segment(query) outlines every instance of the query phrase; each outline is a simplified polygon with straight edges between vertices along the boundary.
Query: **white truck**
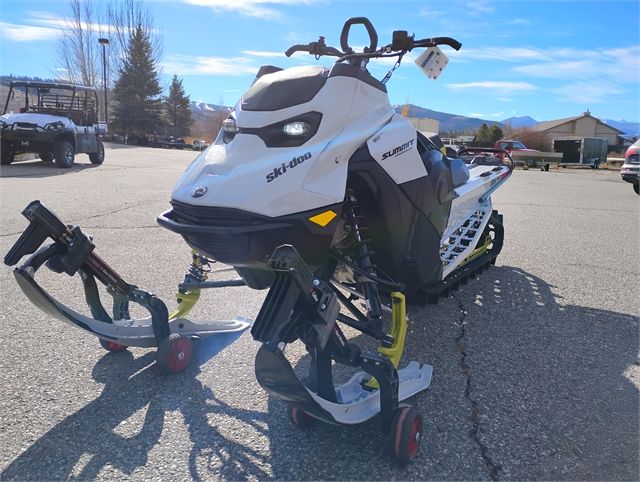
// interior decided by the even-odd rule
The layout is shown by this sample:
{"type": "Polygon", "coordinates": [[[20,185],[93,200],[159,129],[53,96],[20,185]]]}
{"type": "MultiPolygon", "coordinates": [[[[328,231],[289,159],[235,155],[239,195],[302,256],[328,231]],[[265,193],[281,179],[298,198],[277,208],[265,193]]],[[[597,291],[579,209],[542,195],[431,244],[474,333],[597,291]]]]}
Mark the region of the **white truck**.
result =
{"type": "Polygon", "coordinates": [[[104,147],[99,138],[101,130],[97,117],[98,101],[95,89],[89,87],[57,83],[21,81],[13,81],[10,86],[3,112],[0,118],[0,160],[2,165],[10,165],[17,154],[28,153],[36,153],[45,162],[55,161],[55,165],[60,168],[69,168],[74,165],[76,153],[87,153],[92,164],[102,164],[104,160],[104,147]]]}

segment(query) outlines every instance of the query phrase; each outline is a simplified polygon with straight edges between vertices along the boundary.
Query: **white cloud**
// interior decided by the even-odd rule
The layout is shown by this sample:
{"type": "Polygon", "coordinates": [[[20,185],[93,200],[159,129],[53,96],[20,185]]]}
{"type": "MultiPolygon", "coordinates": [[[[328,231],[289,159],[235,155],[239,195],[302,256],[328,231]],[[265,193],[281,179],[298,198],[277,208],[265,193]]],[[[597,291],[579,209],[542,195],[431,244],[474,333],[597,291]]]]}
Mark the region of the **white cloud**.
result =
{"type": "Polygon", "coordinates": [[[216,57],[196,56],[177,54],[171,54],[161,63],[165,72],[176,73],[182,76],[193,75],[241,76],[246,75],[255,75],[259,68],[253,64],[253,60],[243,57],[216,57]]]}
{"type": "Polygon", "coordinates": [[[0,36],[5,39],[20,42],[38,41],[55,39],[60,34],[60,29],[38,26],[14,24],[4,22],[0,22],[0,36]]]}
{"type": "Polygon", "coordinates": [[[640,45],[626,48],[619,48],[603,50],[582,50],[569,48],[551,49],[545,52],[547,60],[543,62],[518,66],[512,69],[516,72],[536,77],[554,79],[570,79],[591,78],[595,80],[605,78],[621,82],[631,82],[638,83],[640,79],[640,45]]]}
{"type": "MultiPolygon", "coordinates": [[[[0,37],[9,40],[20,42],[28,42],[35,41],[52,40],[57,38],[64,33],[64,29],[76,25],[70,20],[59,17],[43,12],[29,12],[25,19],[26,24],[14,24],[0,21],[0,37]]],[[[113,28],[112,26],[105,24],[80,22],[81,27],[86,30],[90,30],[99,33],[105,33],[110,32],[113,28]]]]}
{"type": "Polygon", "coordinates": [[[480,113],[473,112],[466,114],[467,117],[478,118],[483,118],[488,116],[484,113],[480,113]]]}
{"type": "Polygon", "coordinates": [[[463,49],[456,51],[446,52],[451,57],[458,57],[467,60],[498,60],[512,62],[539,60],[547,60],[550,58],[548,54],[540,50],[531,48],[521,47],[493,47],[492,46],[476,49],[463,49]]]}
{"type": "Polygon", "coordinates": [[[287,6],[316,3],[316,0],[182,0],[183,3],[197,6],[208,7],[218,12],[227,12],[232,11],[246,16],[262,18],[266,20],[277,20],[282,18],[281,12],[273,7],[278,5],[287,6]]]}
{"type": "Polygon", "coordinates": [[[285,57],[285,56],[284,52],[266,51],[245,50],[245,51],[241,52],[246,55],[257,57],[273,58],[276,57],[285,57]]]}
{"type": "Polygon", "coordinates": [[[446,87],[451,90],[491,90],[506,94],[507,94],[519,91],[529,91],[536,90],[537,87],[529,83],[521,81],[475,81],[477,82],[457,83],[445,84],[446,87]]]}
{"type": "Polygon", "coordinates": [[[479,0],[471,1],[463,5],[467,10],[469,14],[474,15],[479,15],[486,14],[494,12],[495,8],[492,4],[491,6],[487,1],[479,0]]]}
{"type": "Polygon", "coordinates": [[[627,91],[616,85],[606,81],[593,80],[591,81],[584,81],[572,82],[550,90],[557,95],[559,100],[567,102],[572,102],[582,104],[586,104],[601,103],[610,100],[612,95],[622,94],[627,91]]]}
{"type": "Polygon", "coordinates": [[[532,24],[531,20],[523,18],[515,18],[510,20],[506,22],[510,25],[516,25],[527,26],[532,24]]]}
{"type": "Polygon", "coordinates": [[[547,62],[527,65],[514,67],[513,71],[530,76],[554,79],[571,79],[582,78],[591,75],[593,67],[592,62],[588,60],[573,60],[569,61],[547,62]]]}
{"type": "Polygon", "coordinates": [[[428,8],[422,8],[419,13],[420,16],[428,17],[432,19],[441,17],[445,15],[445,12],[440,10],[436,10],[428,8]]]}
{"type": "MultiPolygon", "coordinates": [[[[59,29],[74,27],[77,24],[72,20],[66,18],[62,18],[45,12],[30,12],[29,18],[29,22],[48,27],[59,29]]],[[[82,29],[100,32],[110,32],[113,28],[110,24],[88,23],[83,21],[79,23],[82,29]]]]}

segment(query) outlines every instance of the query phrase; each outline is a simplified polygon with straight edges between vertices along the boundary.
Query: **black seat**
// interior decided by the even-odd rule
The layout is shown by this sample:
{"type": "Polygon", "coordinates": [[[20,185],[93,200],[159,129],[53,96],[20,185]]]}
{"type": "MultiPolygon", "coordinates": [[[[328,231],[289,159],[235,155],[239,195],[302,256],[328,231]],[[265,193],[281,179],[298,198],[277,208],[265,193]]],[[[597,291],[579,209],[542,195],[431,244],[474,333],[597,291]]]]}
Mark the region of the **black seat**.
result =
{"type": "Polygon", "coordinates": [[[453,188],[458,187],[466,183],[470,176],[469,170],[466,165],[463,159],[455,158],[453,159],[449,159],[453,188]]]}

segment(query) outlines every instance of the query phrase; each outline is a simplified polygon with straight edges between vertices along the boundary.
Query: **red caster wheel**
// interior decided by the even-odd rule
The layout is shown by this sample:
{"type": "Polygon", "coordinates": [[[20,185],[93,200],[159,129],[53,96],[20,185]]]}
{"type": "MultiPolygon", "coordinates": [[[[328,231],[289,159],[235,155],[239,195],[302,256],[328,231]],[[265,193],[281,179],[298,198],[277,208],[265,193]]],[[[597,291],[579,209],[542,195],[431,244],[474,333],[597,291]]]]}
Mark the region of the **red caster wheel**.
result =
{"type": "Polygon", "coordinates": [[[190,338],[181,336],[178,334],[174,333],[160,343],[157,352],[156,359],[159,366],[162,371],[168,374],[176,374],[180,373],[186,369],[191,359],[193,348],[192,342],[190,338]]]}
{"type": "Polygon", "coordinates": [[[390,433],[390,441],[392,453],[395,459],[402,465],[406,465],[412,462],[415,457],[418,450],[422,433],[422,418],[418,410],[413,407],[401,407],[396,410],[393,418],[390,433]]]}
{"type": "Polygon", "coordinates": [[[120,344],[116,342],[102,339],[99,339],[100,345],[107,351],[115,353],[125,351],[128,347],[125,345],[120,344]]]}
{"type": "Polygon", "coordinates": [[[294,406],[289,406],[288,411],[291,422],[296,426],[305,428],[310,427],[314,425],[317,420],[305,411],[294,406]]]}

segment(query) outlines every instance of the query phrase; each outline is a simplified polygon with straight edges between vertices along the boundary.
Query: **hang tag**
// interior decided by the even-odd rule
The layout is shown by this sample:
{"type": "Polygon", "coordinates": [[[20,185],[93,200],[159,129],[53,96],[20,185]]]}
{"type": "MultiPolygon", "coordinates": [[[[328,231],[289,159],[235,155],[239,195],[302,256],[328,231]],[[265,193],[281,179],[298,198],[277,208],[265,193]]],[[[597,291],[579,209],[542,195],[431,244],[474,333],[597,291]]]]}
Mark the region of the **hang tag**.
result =
{"type": "Polygon", "coordinates": [[[433,46],[424,51],[415,61],[418,66],[429,79],[437,79],[449,62],[448,58],[437,46],[433,46]]]}

